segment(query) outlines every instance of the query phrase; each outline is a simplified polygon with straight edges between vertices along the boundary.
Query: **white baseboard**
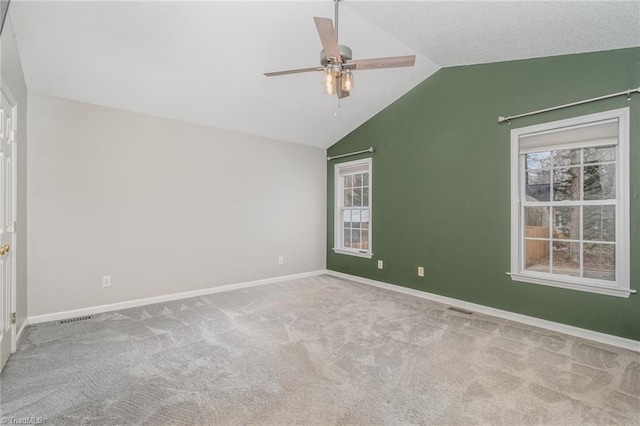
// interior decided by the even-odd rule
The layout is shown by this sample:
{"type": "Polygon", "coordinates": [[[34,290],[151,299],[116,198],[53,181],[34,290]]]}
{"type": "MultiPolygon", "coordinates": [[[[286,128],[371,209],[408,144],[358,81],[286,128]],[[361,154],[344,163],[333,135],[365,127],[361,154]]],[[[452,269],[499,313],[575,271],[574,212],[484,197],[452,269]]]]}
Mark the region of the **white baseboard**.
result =
{"type": "Polygon", "coordinates": [[[23,335],[26,328],[29,324],[29,318],[25,318],[25,319],[19,329],[16,336],[16,343],[19,342],[19,341],[23,335]]]}
{"type": "Polygon", "coordinates": [[[42,315],[30,316],[27,320],[29,324],[35,324],[66,319],[118,310],[183,299],[205,295],[229,291],[285,281],[321,275],[326,273],[326,269],[308,272],[246,282],[232,284],[185,292],[171,294],[115,303],[84,308],[42,315]]]}
{"type": "Polygon", "coordinates": [[[310,272],[277,277],[178,293],[91,307],[42,315],[32,316],[26,319],[18,331],[16,342],[22,336],[27,325],[72,318],[80,316],[96,314],[123,309],[211,294],[263,285],[278,282],[316,276],[326,274],[389,290],[398,292],[480,313],[518,322],[537,327],[636,351],[640,351],[640,341],[620,337],[568,325],[503,310],[396,285],[330,270],[319,270],[310,272]]]}
{"type": "Polygon", "coordinates": [[[635,351],[640,351],[640,341],[624,338],[555,322],[507,311],[422,291],[374,280],[347,274],[335,271],[327,270],[326,274],[389,290],[406,294],[464,309],[518,322],[537,327],[578,337],[635,351]]]}
{"type": "MultiPolygon", "coordinates": [[[[27,319],[26,317],[20,326],[17,330],[17,332],[14,337],[14,341],[11,344],[11,352],[14,353],[17,349],[19,342],[21,338],[24,334],[24,332],[29,323],[28,317],[27,319]]],[[[11,327],[15,327],[15,324],[14,326],[11,327]]]]}

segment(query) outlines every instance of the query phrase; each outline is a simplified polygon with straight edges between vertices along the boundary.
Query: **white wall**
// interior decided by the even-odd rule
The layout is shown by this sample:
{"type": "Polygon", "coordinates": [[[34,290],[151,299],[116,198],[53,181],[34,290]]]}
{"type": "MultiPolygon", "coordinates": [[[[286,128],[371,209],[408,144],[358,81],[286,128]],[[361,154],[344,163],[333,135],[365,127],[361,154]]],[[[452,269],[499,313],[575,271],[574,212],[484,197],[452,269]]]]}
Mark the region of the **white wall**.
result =
{"type": "Polygon", "coordinates": [[[325,268],[326,163],[325,150],[158,118],[31,93],[28,107],[29,129],[28,209],[29,229],[29,315],[37,315],[321,269],[325,268]],[[112,275],[112,288],[102,288],[100,278],[105,275],[112,275]],[[278,265],[277,256],[285,256],[285,265],[278,265]]]}
{"type": "Polygon", "coordinates": [[[3,29],[1,39],[1,62],[0,71],[2,78],[7,85],[17,103],[18,110],[16,139],[17,145],[17,241],[14,253],[16,254],[16,273],[17,331],[21,328],[27,316],[28,306],[27,287],[28,283],[27,272],[27,163],[27,90],[15,39],[13,25],[8,15],[3,29]]]}

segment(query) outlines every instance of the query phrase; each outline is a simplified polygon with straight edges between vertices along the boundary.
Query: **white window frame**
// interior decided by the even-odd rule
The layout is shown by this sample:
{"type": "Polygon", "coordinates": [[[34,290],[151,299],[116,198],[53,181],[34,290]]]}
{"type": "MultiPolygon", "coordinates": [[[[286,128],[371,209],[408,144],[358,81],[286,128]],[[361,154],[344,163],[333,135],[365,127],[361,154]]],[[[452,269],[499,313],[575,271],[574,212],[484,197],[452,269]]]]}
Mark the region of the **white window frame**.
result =
{"type": "MultiPolygon", "coordinates": [[[[511,133],[511,280],[614,296],[627,297],[634,291],[630,289],[630,224],[629,195],[629,169],[630,109],[624,108],[514,129],[511,133]],[[598,122],[618,119],[618,134],[616,164],[616,251],[615,281],[610,281],[580,277],[573,277],[556,274],[524,270],[525,258],[522,206],[520,198],[523,183],[522,178],[525,165],[520,142],[523,137],[564,130],[570,127],[594,125],[598,122]]],[[[583,147],[592,145],[594,144],[551,144],[540,148],[540,151],[583,147]]],[[[607,145],[607,141],[603,141],[597,145],[607,145]]]]}
{"type": "Polygon", "coordinates": [[[372,224],[372,158],[363,159],[339,163],[335,164],[334,169],[334,246],[333,251],[338,254],[350,255],[369,259],[373,257],[372,246],[372,235],[373,231],[372,224]],[[355,249],[344,247],[343,241],[342,210],[344,206],[344,188],[342,176],[352,174],[361,173],[366,170],[369,174],[369,196],[368,200],[369,216],[369,233],[368,250],[355,249]]]}

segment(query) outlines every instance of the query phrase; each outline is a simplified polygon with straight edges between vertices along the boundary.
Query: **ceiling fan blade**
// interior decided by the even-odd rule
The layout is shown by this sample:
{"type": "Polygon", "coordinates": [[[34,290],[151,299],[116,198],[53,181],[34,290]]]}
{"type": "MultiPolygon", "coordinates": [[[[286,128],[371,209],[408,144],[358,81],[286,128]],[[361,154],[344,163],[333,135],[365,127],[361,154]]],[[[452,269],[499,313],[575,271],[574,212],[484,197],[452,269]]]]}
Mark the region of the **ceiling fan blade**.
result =
{"type": "Polygon", "coordinates": [[[290,70],[271,72],[263,73],[266,77],[285,75],[292,74],[309,72],[316,71],[321,71],[325,68],[319,67],[312,67],[310,68],[306,68],[290,70]]]}
{"type": "Polygon", "coordinates": [[[348,65],[355,64],[355,70],[379,69],[401,67],[410,67],[415,65],[415,55],[409,55],[407,56],[402,56],[378,58],[365,59],[353,60],[348,62],[348,65]]]}
{"type": "Polygon", "coordinates": [[[326,59],[332,62],[342,63],[342,59],[339,50],[337,37],[331,18],[314,17],[314,19],[323,48],[326,59]]]}

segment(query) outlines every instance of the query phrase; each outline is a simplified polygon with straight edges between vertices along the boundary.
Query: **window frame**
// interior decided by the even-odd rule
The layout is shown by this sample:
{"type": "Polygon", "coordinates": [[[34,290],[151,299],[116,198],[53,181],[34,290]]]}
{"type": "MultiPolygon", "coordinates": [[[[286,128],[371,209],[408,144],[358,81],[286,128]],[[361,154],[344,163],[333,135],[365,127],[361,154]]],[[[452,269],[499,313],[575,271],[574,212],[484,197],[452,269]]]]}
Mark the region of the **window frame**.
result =
{"type": "Polygon", "coordinates": [[[372,215],[372,157],[334,164],[334,243],[333,252],[337,254],[342,254],[365,258],[373,258],[372,243],[373,238],[372,215]],[[369,182],[368,186],[369,190],[368,202],[369,216],[368,250],[356,249],[345,247],[343,241],[343,235],[342,210],[344,207],[344,186],[342,177],[349,174],[354,174],[361,173],[365,168],[369,175],[369,182]],[[349,170],[354,170],[353,173],[348,173],[349,170]]]}
{"type": "MultiPolygon", "coordinates": [[[[630,108],[626,107],[612,110],[518,128],[511,130],[511,266],[510,276],[512,280],[517,281],[627,298],[633,292],[630,288],[630,233],[629,184],[630,108]],[[550,273],[525,270],[525,248],[523,203],[520,199],[525,172],[524,154],[530,152],[553,151],[567,148],[567,144],[558,143],[541,146],[539,151],[521,148],[521,138],[534,135],[546,134],[578,127],[586,127],[597,123],[618,119],[618,138],[616,146],[616,194],[615,205],[616,209],[615,242],[615,282],[592,278],[576,277],[550,273]]],[[[584,148],[588,143],[571,144],[570,148],[584,148]]],[[[607,146],[606,140],[594,146],[607,146]]]]}

